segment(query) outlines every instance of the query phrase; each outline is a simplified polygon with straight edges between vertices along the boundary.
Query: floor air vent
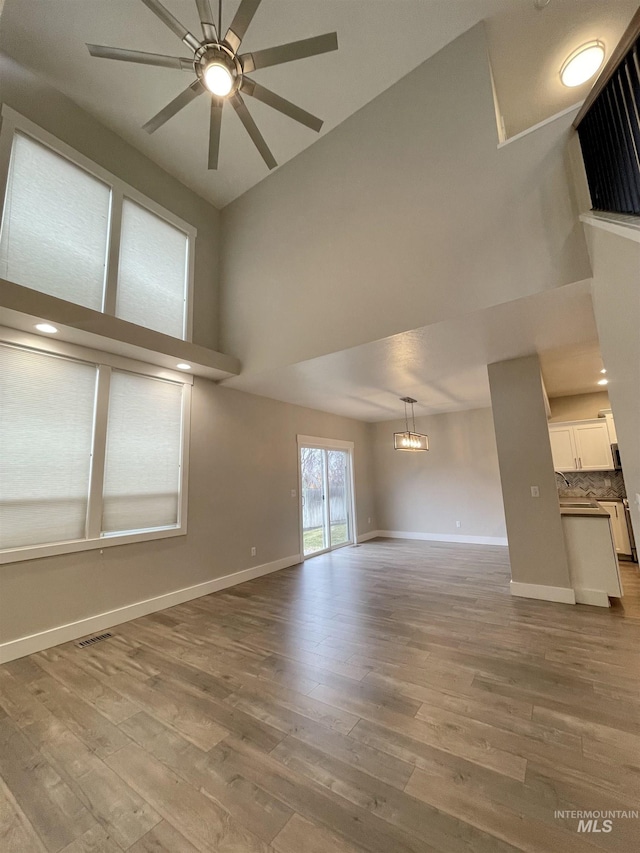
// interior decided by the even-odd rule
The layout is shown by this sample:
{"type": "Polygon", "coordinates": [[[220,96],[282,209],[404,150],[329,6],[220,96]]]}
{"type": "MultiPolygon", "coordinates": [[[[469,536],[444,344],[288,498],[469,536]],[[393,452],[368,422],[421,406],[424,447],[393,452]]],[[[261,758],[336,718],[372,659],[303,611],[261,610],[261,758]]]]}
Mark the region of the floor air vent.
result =
{"type": "Polygon", "coordinates": [[[94,644],[98,642],[112,637],[113,635],[108,632],[98,635],[79,641],[76,645],[81,648],[83,648],[94,644]]]}

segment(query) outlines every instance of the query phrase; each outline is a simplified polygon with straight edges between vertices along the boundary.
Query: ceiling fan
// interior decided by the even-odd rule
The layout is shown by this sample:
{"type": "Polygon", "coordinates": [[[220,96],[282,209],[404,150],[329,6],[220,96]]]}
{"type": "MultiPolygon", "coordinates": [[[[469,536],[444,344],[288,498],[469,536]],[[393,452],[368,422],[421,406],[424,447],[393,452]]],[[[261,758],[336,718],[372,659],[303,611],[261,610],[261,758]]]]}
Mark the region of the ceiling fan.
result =
{"type": "Polygon", "coordinates": [[[247,74],[259,69],[332,51],[338,49],[337,32],[329,33],[250,53],[238,54],[240,45],[262,0],[242,0],[225,35],[221,38],[221,0],[218,9],[218,27],[214,23],[210,0],[195,0],[204,38],[200,40],[190,32],[157,0],[141,0],[149,9],[192,50],[193,58],[184,58],[106,46],[87,44],[91,56],[169,68],[195,73],[196,79],[142,127],[149,133],[154,132],[198,96],[208,91],[211,97],[208,169],[218,169],[222,110],[226,100],[231,104],[269,169],[278,165],[247,107],[242,95],[249,95],[317,132],[321,129],[323,121],[251,79],[247,74]]]}

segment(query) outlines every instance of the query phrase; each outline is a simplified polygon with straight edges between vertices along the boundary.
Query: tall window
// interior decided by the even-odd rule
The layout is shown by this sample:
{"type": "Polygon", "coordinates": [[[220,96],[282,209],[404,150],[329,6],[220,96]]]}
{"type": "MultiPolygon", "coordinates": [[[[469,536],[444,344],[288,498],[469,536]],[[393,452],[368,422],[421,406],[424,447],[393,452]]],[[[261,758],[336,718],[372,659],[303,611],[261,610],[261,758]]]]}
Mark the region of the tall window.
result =
{"type": "Polygon", "coordinates": [[[116,313],[121,318],[176,337],[183,337],[185,316],[188,249],[187,236],[169,223],[126,198],[123,203],[116,313]]]}
{"type": "MultiPolygon", "coordinates": [[[[0,277],[16,283],[104,313],[109,313],[135,324],[181,339],[189,339],[189,301],[194,229],[100,168],[47,137],[45,133],[12,112],[4,109],[2,135],[11,134],[11,152],[8,167],[0,233],[0,277]]],[[[5,176],[0,163],[0,187],[5,176]]]]}
{"type": "Polygon", "coordinates": [[[107,243],[111,191],[108,186],[44,146],[21,134],[14,135],[0,241],[0,272],[5,279],[96,310],[102,311],[105,279],[107,243]]]}
{"type": "Polygon", "coordinates": [[[89,480],[97,370],[93,365],[3,346],[0,351],[0,548],[12,548],[84,538],[85,534],[89,489],[89,480]]]}
{"type": "Polygon", "coordinates": [[[177,525],[178,521],[179,469],[176,464],[180,457],[182,388],[176,384],[120,371],[112,371],[110,387],[102,520],[103,533],[177,525]]]}
{"type": "Polygon", "coordinates": [[[22,549],[19,560],[33,555],[34,546],[59,546],[58,551],[97,547],[109,540],[131,541],[152,531],[181,532],[184,526],[181,506],[186,402],[189,386],[183,383],[0,343],[0,549],[5,550],[4,558],[15,558],[15,549],[22,549]]]}

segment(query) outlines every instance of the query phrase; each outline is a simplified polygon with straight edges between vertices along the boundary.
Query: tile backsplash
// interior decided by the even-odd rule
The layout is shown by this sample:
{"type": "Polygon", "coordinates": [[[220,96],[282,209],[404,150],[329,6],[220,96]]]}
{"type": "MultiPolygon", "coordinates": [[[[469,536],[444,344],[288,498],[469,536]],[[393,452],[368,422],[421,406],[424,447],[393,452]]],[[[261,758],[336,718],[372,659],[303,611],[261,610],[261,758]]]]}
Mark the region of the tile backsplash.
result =
{"type": "Polygon", "coordinates": [[[592,496],[604,499],[622,499],[626,497],[626,491],[622,471],[618,470],[590,472],[581,471],[571,472],[564,472],[570,484],[568,488],[560,476],[556,476],[559,495],[563,497],[575,497],[592,496]],[[610,486],[605,485],[605,479],[610,482],[610,486]]]}

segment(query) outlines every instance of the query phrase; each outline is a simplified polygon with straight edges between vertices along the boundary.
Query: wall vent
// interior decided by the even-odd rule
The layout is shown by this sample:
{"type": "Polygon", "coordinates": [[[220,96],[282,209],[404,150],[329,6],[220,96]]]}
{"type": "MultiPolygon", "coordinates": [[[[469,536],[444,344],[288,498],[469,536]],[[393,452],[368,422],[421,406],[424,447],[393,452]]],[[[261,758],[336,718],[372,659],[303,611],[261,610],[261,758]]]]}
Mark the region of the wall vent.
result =
{"type": "Polygon", "coordinates": [[[83,648],[92,645],[97,642],[110,638],[114,635],[108,632],[102,634],[91,637],[80,641],[75,644],[80,648],[83,648]]]}

